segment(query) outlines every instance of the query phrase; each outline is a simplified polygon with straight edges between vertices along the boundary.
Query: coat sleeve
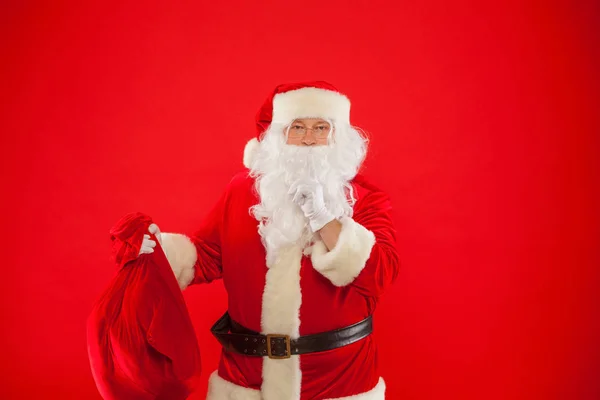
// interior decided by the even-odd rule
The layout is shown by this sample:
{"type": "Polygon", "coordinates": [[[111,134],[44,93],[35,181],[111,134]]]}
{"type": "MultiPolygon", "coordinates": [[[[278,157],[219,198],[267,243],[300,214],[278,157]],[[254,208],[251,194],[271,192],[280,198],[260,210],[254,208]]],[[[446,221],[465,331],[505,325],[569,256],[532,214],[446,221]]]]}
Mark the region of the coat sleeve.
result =
{"type": "Polygon", "coordinates": [[[364,295],[378,297],[397,277],[399,266],[395,230],[393,223],[391,202],[389,196],[380,191],[375,191],[368,194],[356,203],[353,218],[346,217],[341,220],[342,229],[336,245],[329,252],[322,241],[316,242],[311,255],[313,267],[338,287],[351,285],[364,295]]]}
{"type": "Polygon", "coordinates": [[[227,194],[226,190],[201,223],[200,227],[191,236],[177,233],[162,233],[162,247],[182,290],[191,284],[208,283],[222,277],[221,237],[221,228],[224,214],[224,210],[227,194]]]}

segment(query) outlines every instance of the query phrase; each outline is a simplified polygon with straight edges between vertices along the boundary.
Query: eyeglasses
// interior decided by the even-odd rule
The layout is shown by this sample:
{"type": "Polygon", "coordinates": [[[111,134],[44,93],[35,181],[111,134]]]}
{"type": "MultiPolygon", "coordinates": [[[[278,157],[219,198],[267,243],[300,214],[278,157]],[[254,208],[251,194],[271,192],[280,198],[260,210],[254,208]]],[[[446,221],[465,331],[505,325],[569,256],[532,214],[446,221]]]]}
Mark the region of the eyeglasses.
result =
{"type": "Polygon", "coordinates": [[[313,132],[314,136],[318,139],[326,138],[329,134],[331,130],[331,125],[326,123],[320,123],[315,126],[311,128],[296,123],[292,123],[288,129],[288,136],[292,138],[304,138],[309,130],[313,132]]]}

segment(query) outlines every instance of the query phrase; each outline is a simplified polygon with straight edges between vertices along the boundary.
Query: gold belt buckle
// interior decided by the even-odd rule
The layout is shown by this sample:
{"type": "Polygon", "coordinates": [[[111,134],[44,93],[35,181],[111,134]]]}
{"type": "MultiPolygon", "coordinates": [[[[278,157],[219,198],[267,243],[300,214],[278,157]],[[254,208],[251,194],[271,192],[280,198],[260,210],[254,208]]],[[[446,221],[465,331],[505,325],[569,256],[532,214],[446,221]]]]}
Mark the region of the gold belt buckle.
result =
{"type": "Polygon", "coordinates": [[[266,334],[267,342],[267,354],[269,358],[274,359],[287,359],[291,357],[291,343],[289,335],[271,334],[266,334]],[[286,351],[283,356],[272,355],[272,346],[271,339],[285,339],[286,351]]]}

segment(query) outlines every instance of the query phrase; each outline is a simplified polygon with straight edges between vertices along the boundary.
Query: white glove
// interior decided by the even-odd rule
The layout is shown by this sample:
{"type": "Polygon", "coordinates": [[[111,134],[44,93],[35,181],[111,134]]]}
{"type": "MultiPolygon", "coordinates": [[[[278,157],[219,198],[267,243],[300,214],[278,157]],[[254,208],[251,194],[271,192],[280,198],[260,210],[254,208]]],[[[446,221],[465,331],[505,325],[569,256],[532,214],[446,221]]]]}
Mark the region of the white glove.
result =
{"type": "MultiPolygon", "coordinates": [[[[150,235],[144,233],[142,244],[138,256],[142,254],[149,254],[154,252],[154,248],[156,245],[155,241],[150,239],[150,235]]],[[[160,231],[158,226],[154,223],[149,226],[148,231],[152,234],[154,234],[162,247],[162,240],[160,231]]]]}
{"type": "Polygon", "coordinates": [[[302,210],[310,225],[313,232],[317,232],[326,224],[336,218],[326,209],[324,200],[323,187],[319,182],[313,179],[296,181],[292,184],[288,193],[293,196],[293,202],[297,204],[302,210]]]}

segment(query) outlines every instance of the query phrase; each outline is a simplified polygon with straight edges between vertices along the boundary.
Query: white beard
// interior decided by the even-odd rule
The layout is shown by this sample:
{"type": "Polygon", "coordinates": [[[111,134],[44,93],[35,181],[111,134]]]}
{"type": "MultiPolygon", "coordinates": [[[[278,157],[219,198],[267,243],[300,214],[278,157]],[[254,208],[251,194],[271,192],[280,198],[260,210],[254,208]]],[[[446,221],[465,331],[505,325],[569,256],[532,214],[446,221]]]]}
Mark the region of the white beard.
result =
{"type": "Polygon", "coordinates": [[[335,217],[352,216],[354,201],[354,196],[349,181],[355,176],[366,153],[366,140],[356,130],[349,126],[343,127],[336,126],[334,142],[324,146],[295,146],[286,144],[283,126],[272,125],[265,133],[251,164],[251,175],[256,178],[255,186],[260,198],[260,203],[251,208],[251,213],[259,222],[259,233],[267,252],[267,265],[271,265],[277,254],[278,249],[291,245],[299,246],[303,249],[313,241],[314,235],[302,211],[292,200],[292,195],[288,194],[291,184],[299,180],[311,177],[319,181],[323,186],[325,205],[328,211],[335,217]]]}

